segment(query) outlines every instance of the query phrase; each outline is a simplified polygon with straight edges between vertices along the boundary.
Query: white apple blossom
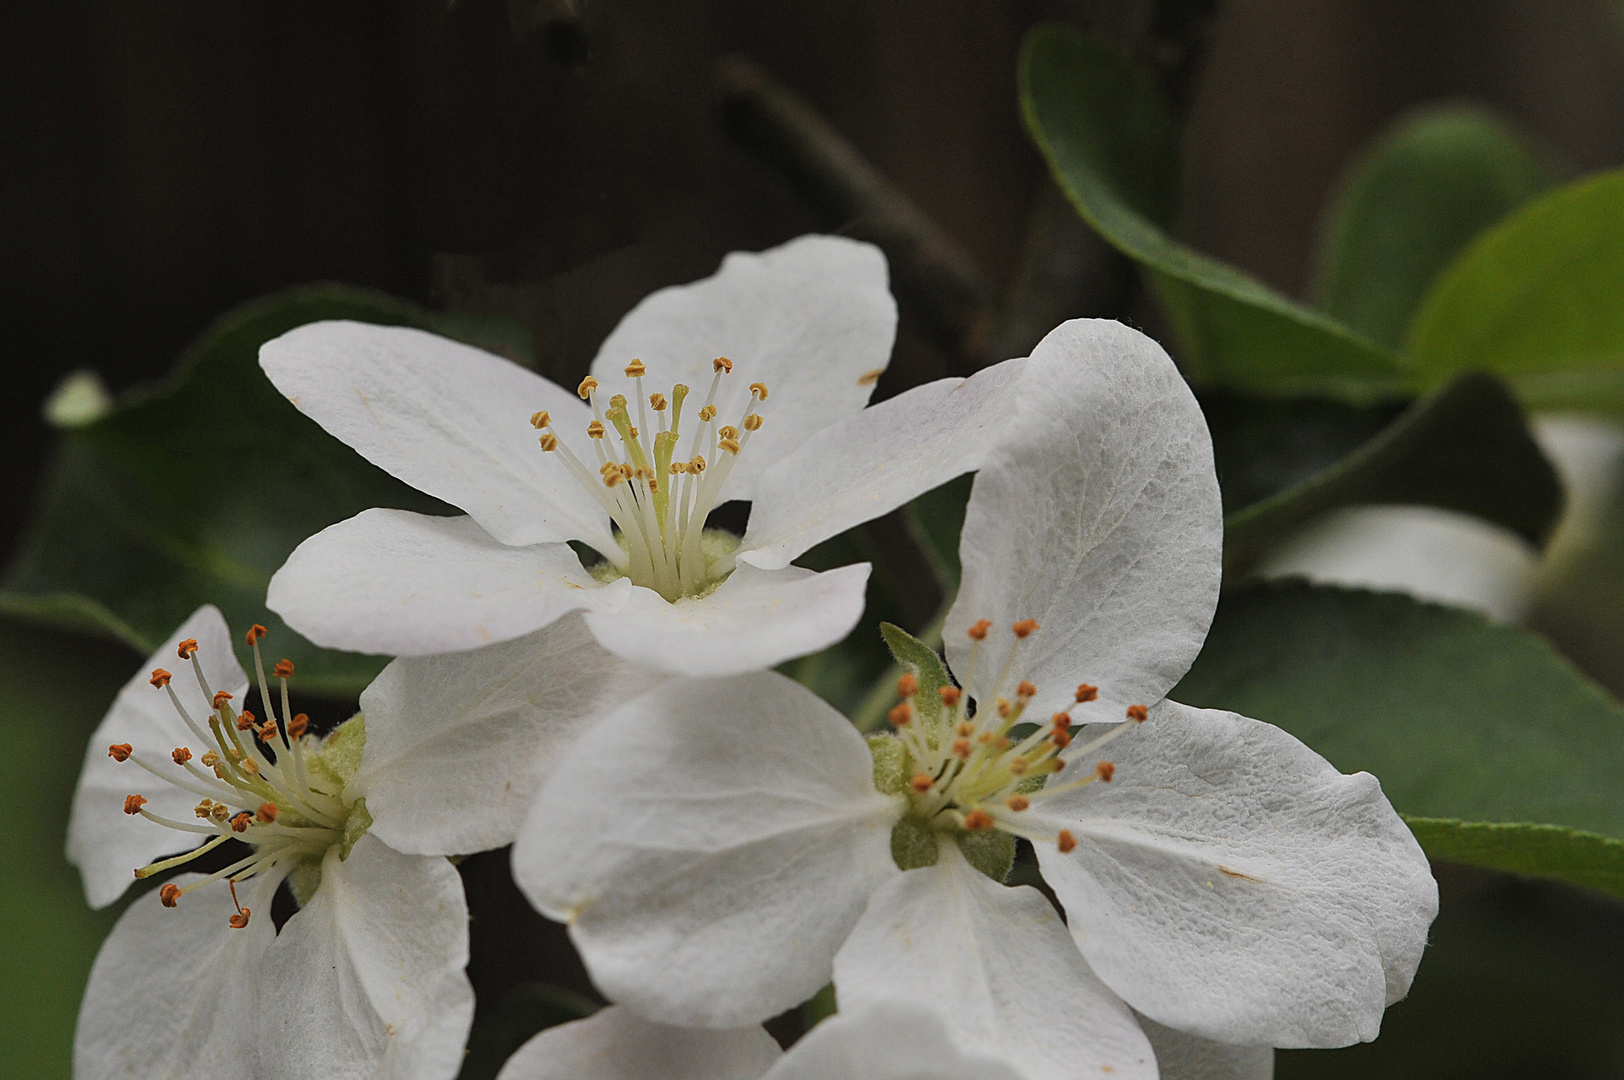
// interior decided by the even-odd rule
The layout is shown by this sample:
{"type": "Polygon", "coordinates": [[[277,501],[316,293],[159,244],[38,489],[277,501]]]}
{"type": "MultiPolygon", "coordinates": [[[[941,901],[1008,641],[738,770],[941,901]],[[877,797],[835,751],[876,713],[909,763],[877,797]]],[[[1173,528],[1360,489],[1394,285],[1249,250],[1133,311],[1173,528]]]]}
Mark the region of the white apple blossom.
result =
{"type": "Polygon", "coordinates": [[[978,465],[990,439],[980,433],[1008,421],[1008,393],[1021,361],[930,384],[868,409],[864,407],[889,358],[897,319],[882,254],[868,244],[810,235],[761,254],[730,254],[715,277],[649,295],[610,334],[578,391],[566,390],[506,360],[418,330],[344,322],[308,324],[264,345],[260,363],[270,379],[297,407],[383,469],[466,512],[451,518],[372,508],[305,541],[272,580],[267,603],[299,631],[324,646],[403,655],[440,654],[518,637],[577,609],[605,648],[649,666],[684,675],[724,675],[758,669],[826,646],[847,634],[862,612],[866,563],[818,574],[789,564],[809,547],[978,465]],[[750,524],[742,539],[706,527],[710,510],[730,500],[751,500],[750,524]],[[587,570],[569,541],[591,546],[604,560],[587,570]]]}
{"type": "Polygon", "coordinates": [[[139,674],[123,688],[92,741],[72,807],[67,856],[79,867],[93,907],[116,901],[132,881],[174,869],[223,846],[226,864],[214,872],[181,874],[132,904],[113,929],[92,968],[75,1039],[75,1075],[81,1080],[163,1077],[258,1080],[324,1078],[449,1080],[459,1071],[474,999],[463,969],[468,959],[467,911],[459,875],[446,859],[403,854],[369,833],[370,813],[349,787],[366,739],[363,719],[353,719],[318,741],[289,706],[286,661],[275,666],[281,693],[273,698],[259,653],[260,626],[250,630],[265,719],[237,710],[249,686],[217,608],[200,608],[152,659],[153,666],[178,660],[191,671],[139,674]],[[272,898],[286,880],[300,907],[278,932],[271,918],[272,898]]]}
{"type": "Polygon", "coordinates": [[[564,921],[603,993],[657,1022],[729,1029],[761,1020],[805,999],[832,978],[844,1011],[901,1003],[935,1012],[960,1052],[997,1058],[1031,1080],[1057,1080],[1103,1066],[1126,1078],[1156,1075],[1149,1041],[1131,1010],[1198,1038],[1246,1046],[1333,1046],[1375,1037],[1384,1008],[1408,991],[1438,899],[1421,849],[1368,774],[1344,775],[1287,733],[1259,721],[1164,700],[1199,650],[1217,600],[1222,522],[1208,436],[1199,408],[1169,359],[1152,341],[1115,323],[1073,321],[1055,330],[1034,351],[1017,384],[1018,411],[977,476],[960,541],[964,582],[945,626],[955,684],[923,660],[902,680],[896,734],[870,740],[809,691],[771,672],[665,684],[620,707],[576,741],[542,787],[514,847],[515,878],[540,911],[564,921]],[[1029,840],[1067,922],[1035,888],[1003,886],[1016,836],[1029,840]],[[1032,715],[1044,719],[1024,738],[1015,726],[1032,715]]]}

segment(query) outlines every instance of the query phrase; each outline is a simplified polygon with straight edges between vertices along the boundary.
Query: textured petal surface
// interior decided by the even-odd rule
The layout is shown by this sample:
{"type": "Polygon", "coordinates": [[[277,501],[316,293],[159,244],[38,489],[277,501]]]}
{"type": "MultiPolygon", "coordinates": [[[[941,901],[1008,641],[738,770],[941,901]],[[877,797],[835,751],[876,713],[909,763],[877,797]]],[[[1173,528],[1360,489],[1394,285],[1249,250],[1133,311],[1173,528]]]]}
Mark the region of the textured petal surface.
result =
{"type": "Polygon", "coordinates": [[[962,1051],[1006,1061],[1031,1080],[1068,1080],[1079,1075],[1111,1074],[1129,1080],[1157,1080],[1152,1050],[1127,1006],[1090,971],[1052,906],[1035,888],[998,885],[969,865],[952,844],[944,844],[936,865],[906,872],[877,890],[867,910],[836,958],[834,979],[841,1008],[862,1012],[888,1001],[931,1008],[949,1029],[951,1041],[962,1051]]]}
{"type": "Polygon", "coordinates": [[[277,1051],[263,1056],[258,1080],[361,1080],[453,1080],[459,1071],[473,1010],[473,991],[463,971],[468,959],[468,918],[460,877],[445,858],[401,855],[373,836],[364,836],[344,861],[331,849],[323,863],[321,884],[309,903],[289,920],[265,955],[260,992],[253,1012],[259,1020],[261,1044],[277,1051]]]}
{"type": "Polygon", "coordinates": [[[622,371],[633,358],[643,360],[648,370],[645,390],[667,392],[677,382],[693,388],[692,411],[703,404],[713,379],[712,361],[722,355],[735,363],[717,395],[718,423],[737,424],[748,404],[750,382],[766,382],[771,396],[762,409],[765,425],[753,435],[723,487],[723,499],[751,499],[762,471],[824,427],[863,408],[890,358],[897,318],[884,257],[874,246],[839,237],[810,235],[760,253],[731,253],[713,277],[652,293],[627,314],[600,349],[591,369],[606,391],[637,395],[622,371]]]}
{"type": "Polygon", "coordinates": [[[1066,856],[1046,841],[1036,845],[1043,874],[1065,906],[1072,934],[1095,972],[1137,1010],[1164,1024],[1218,1041],[1283,1047],[1336,1046],[1375,1038],[1385,1006],[1406,994],[1438,906],[1437,891],[1422,850],[1368,773],[1345,775],[1279,728],[1237,715],[1164,702],[1146,723],[1124,734],[1105,751],[1117,766],[1111,784],[1095,783],[1034,804],[1025,825],[1037,832],[1070,829],[1078,843],[1066,856]]]}
{"type": "Polygon", "coordinates": [[[1274,1048],[1266,1046],[1240,1046],[1216,1042],[1163,1026],[1145,1017],[1138,1017],[1155,1053],[1160,1080],[1272,1080],[1274,1069],[1274,1048]]]}
{"type": "Polygon", "coordinates": [[[862,615],[869,564],[863,562],[820,573],[794,567],[768,571],[741,564],[717,590],[701,598],[667,602],[651,589],[631,588],[617,597],[597,596],[585,620],[602,644],[622,657],[663,671],[697,677],[718,677],[766,668],[824,648],[846,637],[862,615]]]}
{"type": "Polygon", "coordinates": [[[189,662],[177,657],[177,642],[192,637],[200,643],[197,656],[212,691],[227,691],[241,704],[249,682],[234,652],[231,635],[219,610],[208,604],[194,613],[122,688],[106,717],[91,737],[71,809],[66,853],[69,861],[79,867],[90,905],[98,909],[114,901],[134,882],[133,870],[161,856],[193,849],[207,838],[197,834],[182,833],[122,812],[126,796],[137,792],[146,797],[148,811],[175,820],[190,821],[199,796],[161,781],[130,760],[121,763],[108,756],[108,746],[127,742],[143,760],[184,778],[187,774],[168,757],[173,749],[184,746],[203,754],[197,739],[176,712],[167,692],[149,684],[151,670],[161,667],[174,673],[171,685],[190,715],[204,729],[213,706],[198,684],[189,662]]]}
{"type": "Polygon", "coordinates": [[[513,855],[516,881],[542,913],[567,922],[595,983],[608,997],[660,1022],[707,1027],[738,1027],[766,1019],[811,996],[829,980],[833,957],[876,887],[898,873],[890,854],[890,832],[901,803],[873,789],[871,756],[863,739],[846,720],[808,690],[774,672],[760,672],[725,680],[670,682],[622,707],[585,733],[550,775],[521,830],[513,855]]]}
{"type": "Polygon", "coordinates": [[[759,1026],[727,1030],[714,1030],[674,1027],[651,1022],[620,1006],[609,1006],[589,1018],[550,1028],[526,1042],[503,1067],[496,1080],[758,1080],[783,1055],[775,1040],[759,1026]]]}
{"type": "MultiPolygon", "coordinates": [[[[162,908],[156,890],[136,900],[121,917],[96,958],[81,1008],[75,1037],[74,1074],[79,1080],[152,1080],[156,1078],[207,1077],[211,1080],[259,1080],[253,1013],[262,956],[275,932],[270,918],[255,918],[242,930],[231,929],[226,921],[235,910],[224,883],[203,887],[183,897],[175,909],[162,908]]],[[[273,881],[253,891],[238,890],[246,903],[268,910],[273,881]]],[[[183,875],[172,880],[183,886],[201,875],[183,875]]]]}
{"type": "Polygon", "coordinates": [[[573,549],[561,543],[519,548],[501,545],[469,517],[432,517],[398,510],[371,509],[304,540],[271,580],[266,603],[295,629],[319,645],[355,651],[415,656],[469,649],[525,635],[582,606],[604,588],[586,573],[573,549]]]}
{"type": "Polygon", "coordinates": [[[857,1012],[844,1011],[813,1028],[767,1075],[766,1080],[1031,1080],[998,1059],[963,1052],[955,1046],[949,1032],[933,1013],[888,1002],[857,1012]]]}
{"type": "Polygon", "coordinates": [[[758,485],[739,559],[765,568],[782,567],[817,543],[889,511],[960,474],[978,468],[1004,427],[1014,420],[1016,392],[1024,358],[983,369],[968,380],[945,379],[916,388],[845,419],[818,433],[765,471],[758,485]]]}
{"type": "Polygon", "coordinates": [[[365,796],[373,821],[371,833],[399,851],[420,854],[464,854],[510,844],[534,795],[558,759],[581,732],[620,703],[650,688],[657,678],[605,651],[587,630],[579,614],[569,614],[538,632],[509,642],[460,653],[394,660],[360,696],[368,733],[360,768],[345,797],[365,796]]]}
{"type": "Polygon", "coordinates": [[[381,468],[417,488],[463,509],[503,543],[522,545],[579,539],[597,546],[609,541],[607,514],[554,454],[541,452],[529,418],[539,410],[550,411],[557,430],[584,443],[590,411],[580,397],[507,360],[417,329],[330,320],[297,328],[261,346],[260,363],[272,383],[304,413],[381,468]]]}
{"type": "Polygon", "coordinates": [[[1071,703],[1070,690],[1083,681],[1099,685],[1100,701],[1088,715],[1118,717],[1126,704],[1155,702],[1177,682],[1201,647],[1215,607],[1221,573],[1222,516],[1210,441],[1202,412],[1174,365],[1156,342],[1116,322],[1078,319],[1058,327],[1039,344],[1023,370],[1019,417],[977,476],[961,537],[962,585],[943,632],[951,663],[961,674],[968,665],[966,627],[984,617],[1001,633],[988,641],[997,657],[1010,645],[1008,626],[1018,619],[1036,619],[1044,629],[1022,645],[1021,672],[1040,689],[1031,709],[1040,717],[1071,703]]]}

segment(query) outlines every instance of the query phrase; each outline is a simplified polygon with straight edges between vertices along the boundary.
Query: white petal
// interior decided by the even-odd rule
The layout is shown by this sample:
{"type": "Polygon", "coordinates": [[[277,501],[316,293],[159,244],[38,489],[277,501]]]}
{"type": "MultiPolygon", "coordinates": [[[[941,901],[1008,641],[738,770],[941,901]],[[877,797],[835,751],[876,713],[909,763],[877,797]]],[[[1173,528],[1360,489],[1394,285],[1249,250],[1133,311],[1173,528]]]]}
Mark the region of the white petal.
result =
{"type": "Polygon", "coordinates": [[[322,646],[372,653],[422,655],[469,649],[525,635],[584,605],[603,588],[586,573],[573,549],[563,544],[541,544],[524,548],[504,546],[468,517],[436,517],[395,510],[371,509],[330,527],[302,542],[271,580],[266,603],[292,627],[322,646]]]}
{"type": "Polygon", "coordinates": [[[764,427],[754,433],[723,487],[723,499],[751,499],[762,471],[820,429],[864,407],[890,358],[897,318],[884,257],[874,246],[843,238],[813,234],[761,253],[732,252],[712,278],[652,293],[627,314],[600,349],[591,372],[635,401],[635,392],[621,372],[632,359],[643,359],[649,373],[645,390],[667,392],[675,382],[692,387],[688,423],[703,403],[713,381],[712,360],[723,355],[734,362],[733,372],[723,378],[716,400],[719,424],[737,425],[750,401],[749,383],[766,382],[771,398],[763,405],[764,427]]]}
{"type": "Polygon", "coordinates": [[[650,589],[634,588],[621,595],[618,605],[596,598],[585,619],[602,645],[624,658],[668,672],[698,677],[724,676],[770,667],[789,659],[815,652],[844,638],[861,617],[870,565],[862,562],[818,574],[795,566],[771,571],[740,564],[723,584],[706,597],[668,602],[650,589]]]}
{"type": "Polygon", "coordinates": [[[1285,1047],[1338,1046],[1376,1037],[1384,1007],[1406,994],[1437,907],[1437,890],[1421,849],[1368,773],[1346,776],[1289,734],[1273,726],[1230,713],[1162,703],[1146,723],[1124,734],[1102,753],[1116,764],[1114,779],[1034,802],[1026,825],[1051,836],[1069,828],[1078,842],[1068,856],[1046,841],[1036,845],[1044,876],[1065,906],[1077,945],[1102,979],[1137,1010],[1168,1026],[1224,1042],[1285,1047]]]}
{"type": "Polygon", "coordinates": [[[982,370],[968,380],[945,379],[916,388],[845,419],[817,434],[765,471],[758,485],[739,559],[767,568],[782,567],[818,542],[892,510],[920,494],[980,465],[1005,426],[1014,420],[1017,380],[1026,360],[1018,358],[982,370]]]}
{"type": "Polygon", "coordinates": [[[514,850],[514,878],[542,913],[567,922],[595,983],[609,997],[663,1023],[734,1028],[766,1019],[809,997],[829,980],[833,958],[875,887],[897,874],[888,842],[901,802],[875,792],[868,746],[848,721],[805,688],[771,671],[724,680],[671,682],[629,703],[586,732],[552,772],[523,826],[514,850]]]}
{"type": "Polygon", "coordinates": [[[1138,1017],[1139,1021],[1155,1052],[1160,1080],[1272,1080],[1274,1069],[1274,1048],[1267,1046],[1242,1046],[1216,1042],[1160,1025],[1146,1017],[1138,1017]]]}
{"type": "Polygon", "coordinates": [[[373,836],[364,836],[343,861],[334,847],[324,859],[321,884],[308,904],[288,921],[264,957],[263,978],[256,1006],[262,1047],[260,1080],[352,1080],[452,1080],[459,1071],[473,1010],[473,991],[463,971],[468,959],[467,909],[458,872],[444,858],[401,855],[373,836]]]}
{"type": "Polygon", "coordinates": [[[505,1063],[496,1080],[758,1080],[783,1055],[776,1042],[759,1026],[719,1031],[668,1026],[651,1022],[620,1006],[609,1006],[589,1018],[549,1028],[529,1040],[505,1063]]]}
{"type": "Polygon", "coordinates": [[[947,842],[936,865],[907,872],[879,888],[835,961],[834,979],[841,1009],[861,1012],[888,1001],[931,1008],[940,1017],[958,1049],[1006,1061],[1031,1080],[1067,1080],[1078,1075],[1112,1074],[1125,1080],[1157,1080],[1151,1047],[1125,1004],[1090,971],[1052,906],[1035,888],[999,885],[971,867],[953,844],[947,842]]]}
{"type": "Polygon", "coordinates": [[[1071,703],[1071,691],[1083,681],[1099,685],[1098,716],[1120,717],[1125,704],[1152,704],[1177,682],[1201,647],[1215,607],[1221,574],[1222,515],[1208,432],[1201,411],[1175,366],[1156,342],[1116,322],[1077,319],[1054,330],[1035,349],[1022,374],[1020,412],[1010,434],[977,475],[961,536],[962,584],[944,632],[949,659],[961,676],[968,666],[966,627],[985,617],[998,629],[988,640],[993,664],[1001,664],[1014,620],[1036,619],[1043,630],[1022,644],[1018,673],[1038,685],[1032,715],[1044,716],[1071,703]]]}
{"type": "Polygon", "coordinates": [[[1515,532],[1472,515],[1428,506],[1371,505],[1339,508],[1307,526],[1261,560],[1256,572],[1269,579],[1299,576],[1316,583],[1406,593],[1421,599],[1474,610],[1498,621],[1515,621],[1524,615],[1532,595],[1539,557],[1533,546],[1515,532]]]}
{"type": "Polygon", "coordinates": [[[137,793],[146,797],[148,811],[174,820],[191,821],[200,796],[163,782],[131,761],[119,762],[108,755],[108,746],[127,742],[144,761],[173,770],[177,778],[188,778],[185,770],[170,761],[171,750],[186,746],[200,756],[205,750],[176,712],[167,692],[150,684],[150,672],[159,666],[174,673],[171,685],[192,718],[206,732],[212,704],[198,684],[189,661],[179,659],[175,648],[182,639],[195,638],[199,643],[197,656],[212,691],[228,691],[239,705],[248,689],[248,679],[236,657],[230,632],[219,610],[208,604],[192,614],[125,685],[90,740],[71,809],[66,853],[69,861],[80,868],[90,906],[100,908],[119,898],[133,881],[133,870],[161,856],[191,850],[208,838],[177,831],[122,812],[126,796],[137,793]]]}
{"type": "Polygon", "coordinates": [[[999,1059],[964,1052],[955,1046],[947,1028],[931,1012],[887,1002],[859,1012],[844,1011],[813,1028],[766,1076],[763,1080],[1032,1080],[999,1059]]]}
{"type": "Polygon", "coordinates": [[[526,637],[468,652],[394,660],[360,696],[368,734],[360,768],[346,791],[346,799],[364,795],[373,820],[371,833],[399,851],[418,854],[458,854],[511,844],[524,814],[546,775],[580,732],[606,714],[611,707],[650,688],[657,678],[603,650],[574,613],[526,637]]]}
{"type": "MultiPolygon", "coordinates": [[[[244,929],[232,929],[227,921],[235,910],[225,883],[212,883],[184,896],[173,909],[162,908],[156,890],[140,898],[120,918],[97,956],[81,1007],[75,1036],[74,1075],[80,1080],[145,1080],[156,1077],[207,1077],[211,1080],[258,1080],[254,1020],[261,959],[274,934],[268,903],[276,882],[267,881],[268,888],[238,891],[249,907],[263,907],[244,929]]],[[[183,886],[201,875],[183,875],[172,880],[183,886]]]]}
{"type": "Polygon", "coordinates": [[[607,514],[555,455],[541,451],[530,417],[537,411],[549,411],[557,431],[583,445],[591,411],[578,396],[511,362],[466,345],[416,329],[329,320],[299,327],[261,346],[260,363],[272,383],[304,413],[381,468],[417,488],[464,510],[504,544],[521,545],[579,539],[592,544],[609,543],[607,514]]]}

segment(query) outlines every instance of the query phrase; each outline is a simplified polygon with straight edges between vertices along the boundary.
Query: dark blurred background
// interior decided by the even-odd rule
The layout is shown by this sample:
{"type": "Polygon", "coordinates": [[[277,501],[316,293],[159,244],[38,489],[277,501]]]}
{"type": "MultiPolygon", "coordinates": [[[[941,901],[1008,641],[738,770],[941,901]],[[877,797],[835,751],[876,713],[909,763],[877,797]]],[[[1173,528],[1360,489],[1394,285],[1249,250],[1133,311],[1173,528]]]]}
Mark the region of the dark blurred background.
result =
{"type": "MultiPolygon", "coordinates": [[[[618,316],[652,288],[708,274],[727,250],[762,248],[836,222],[723,132],[716,89],[721,58],[739,53],[799,93],[965,251],[994,295],[1009,287],[1033,232],[1054,228],[1047,178],[1020,125],[1014,61],[1025,29],[1043,19],[1062,19],[1124,38],[1188,82],[1184,238],[1295,295],[1305,291],[1318,216],[1340,170],[1367,139],[1412,104],[1467,97],[1501,110],[1575,173],[1624,163],[1624,14],[1599,0],[1240,0],[1152,4],[1133,0],[827,0],[814,4],[687,0],[400,0],[59,0],[9,6],[0,51],[5,166],[0,184],[0,354],[4,360],[0,537],[13,544],[52,442],[39,403],[65,372],[91,367],[116,391],[164,375],[189,340],[226,308],[281,286],[326,279],[370,286],[441,307],[520,318],[534,334],[536,367],[562,375],[582,367],[618,316]],[[1158,41],[1147,22],[1180,7],[1194,12],[1186,39],[1158,41]]],[[[1389,1015],[1390,1038],[1364,1052],[1282,1060],[1282,1074],[1548,1076],[1624,1075],[1624,924],[1615,905],[1573,892],[1463,873],[1446,877],[1446,913],[1414,999],[1389,1015]]],[[[963,366],[906,296],[897,368],[907,383],[963,366]]],[[[1087,276],[1059,314],[1127,313],[1154,330],[1144,299],[1089,294],[1087,276]]],[[[83,735],[77,727],[57,754],[68,772],[48,795],[65,803],[83,735]]],[[[86,963],[99,929],[73,944],[67,963],[86,963]]],[[[504,866],[486,856],[470,872],[500,880],[504,866]]],[[[515,943],[478,942],[475,954],[507,954],[515,943]]]]}

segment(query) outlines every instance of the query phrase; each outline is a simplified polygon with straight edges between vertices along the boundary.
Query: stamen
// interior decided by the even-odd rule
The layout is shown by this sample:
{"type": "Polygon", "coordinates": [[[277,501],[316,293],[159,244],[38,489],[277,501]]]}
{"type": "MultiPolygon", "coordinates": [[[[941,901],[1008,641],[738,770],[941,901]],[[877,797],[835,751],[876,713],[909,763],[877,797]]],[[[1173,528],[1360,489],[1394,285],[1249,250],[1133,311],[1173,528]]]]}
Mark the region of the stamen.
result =
{"type": "Polygon", "coordinates": [[[1061,829],[1057,836],[1057,844],[1059,851],[1063,854],[1068,853],[1075,849],[1077,843],[1075,838],[1069,830],[1061,829]]]}
{"type": "Polygon", "coordinates": [[[765,383],[759,382],[749,383],[749,389],[753,397],[761,401],[765,401],[768,396],[768,389],[765,383]]]}
{"type": "Polygon", "coordinates": [[[108,755],[117,761],[122,762],[128,760],[133,750],[132,744],[124,743],[122,744],[113,744],[109,746],[108,755]]]}
{"type": "Polygon", "coordinates": [[[181,889],[172,882],[162,885],[159,891],[160,901],[164,907],[173,908],[177,906],[178,899],[181,894],[181,889]]]}
{"type": "Polygon", "coordinates": [[[1098,695],[1098,687],[1087,683],[1084,683],[1079,685],[1075,693],[1075,699],[1077,703],[1086,703],[1095,700],[1098,695]]]}
{"type": "Polygon", "coordinates": [[[633,359],[624,369],[624,374],[629,378],[639,378],[646,374],[646,367],[640,359],[633,359]]]}
{"type": "Polygon", "coordinates": [[[235,879],[228,879],[232,901],[237,913],[227,918],[229,925],[235,929],[241,929],[247,926],[252,913],[251,909],[245,908],[240,904],[235,892],[235,879]]]}
{"type": "Polygon", "coordinates": [[[250,647],[257,645],[260,640],[266,636],[267,632],[266,628],[262,625],[258,624],[253,624],[247,632],[245,636],[246,642],[250,647]]]}
{"type": "Polygon", "coordinates": [[[945,685],[938,688],[938,694],[944,705],[950,708],[956,707],[960,701],[961,693],[960,687],[945,685]]]}
{"type": "Polygon", "coordinates": [[[233,698],[232,694],[226,691],[219,691],[213,695],[213,707],[218,710],[224,707],[233,698]]]}
{"type": "Polygon", "coordinates": [[[1030,805],[1029,799],[1025,795],[1016,794],[1010,796],[1005,799],[1005,805],[1013,812],[1018,812],[1025,811],[1030,805]]]}
{"type": "Polygon", "coordinates": [[[981,619],[974,623],[967,631],[968,636],[973,640],[979,642],[985,640],[992,625],[991,621],[986,619],[981,619]]]}
{"type": "Polygon", "coordinates": [[[1113,763],[1108,761],[1101,761],[1096,766],[1095,772],[1101,781],[1109,783],[1114,778],[1115,767],[1113,763]]]}
{"type": "Polygon", "coordinates": [[[929,774],[921,773],[912,777],[909,782],[910,786],[916,793],[923,794],[931,789],[934,783],[933,779],[929,774]]]}
{"type": "Polygon", "coordinates": [[[1148,717],[1148,710],[1145,705],[1136,704],[1128,706],[1126,713],[1128,718],[1137,722],[1142,723],[1146,721],[1148,717]]]}
{"type": "Polygon", "coordinates": [[[192,753],[188,747],[177,747],[172,752],[171,756],[176,764],[184,766],[192,757],[192,753]]]}
{"type": "Polygon", "coordinates": [[[294,674],[294,664],[289,660],[284,658],[275,665],[272,672],[273,676],[282,679],[286,679],[291,678],[294,674]]]}
{"type": "Polygon", "coordinates": [[[146,804],[147,800],[142,796],[138,794],[132,794],[127,796],[124,805],[124,813],[131,816],[135,816],[140,814],[142,807],[146,804]]]}
{"type": "Polygon", "coordinates": [[[911,697],[918,691],[919,685],[916,676],[911,673],[905,673],[899,679],[897,685],[898,695],[905,698],[911,697]]]}
{"type": "Polygon", "coordinates": [[[271,823],[275,822],[279,814],[278,806],[271,802],[266,802],[261,804],[255,816],[258,821],[265,823],[271,823]]]}
{"type": "Polygon", "coordinates": [[[534,413],[530,419],[531,424],[536,430],[544,429],[550,426],[550,415],[548,411],[544,410],[534,413]]]}
{"type": "Polygon", "coordinates": [[[149,680],[150,684],[155,688],[163,688],[168,686],[172,677],[171,673],[166,670],[160,668],[153,671],[149,680]]]}
{"type": "Polygon", "coordinates": [[[584,400],[589,399],[594,391],[598,388],[599,384],[595,378],[589,375],[581,381],[578,387],[578,395],[584,400]]]}
{"type": "Polygon", "coordinates": [[[178,643],[177,650],[177,654],[180,659],[189,660],[194,656],[198,649],[198,643],[196,639],[192,638],[187,638],[178,643]]]}
{"type": "Polygon", "coordinates": [[[732,361],[725,357],[717,357],[713,362],[713,371],[719,374],[724,373],[730,373],[733,366],[732,361]]]}
{"type": "Polygon", "coordinates": [[[1036,620],[1028,618],[1017,621],[1012,626],[1012,630],[1018,639],[1024,639],[1040,628],[1036,620]]]}
{"type": "Polygon", "coordinates": [[[913,713],[912,706],[907,702],[901,702],[888,711],[887,718],[894,726],[901,727],[907,726],[912,721],[913,713]]]}
{"type": "Polygon", "coordinates": [[[963,825],[966,830],[974,832],[979,831],[987,831],[993,829],[995,825],[994,819],[983,810],[977,808],[964,815],[963,825]]]}

